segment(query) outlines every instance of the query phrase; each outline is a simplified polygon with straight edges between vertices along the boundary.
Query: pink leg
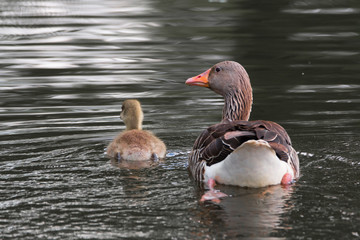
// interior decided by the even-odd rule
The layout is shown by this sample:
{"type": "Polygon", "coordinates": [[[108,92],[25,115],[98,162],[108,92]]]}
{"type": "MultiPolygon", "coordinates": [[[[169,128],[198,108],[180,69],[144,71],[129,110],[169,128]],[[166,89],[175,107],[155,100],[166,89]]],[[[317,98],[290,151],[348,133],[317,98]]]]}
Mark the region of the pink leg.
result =
{"type": "Polygon", "coordinates": [[[214,188],[216,184],[215,180],[211,178],[208,180],[208,185],[210,189],[210,190],[214,190],[214,188]]]}
{"type": "Polygon", "coordinates": [[[216,203],[220,203],[220,198],[227,197],[228,195],[223,193],[218,190],[215,190],[214,187],[216,184],[215,180],[211,178],[208,181],[208,185],[210,190],[205,193],[201,198],[200,201],[203,202],[208,200],[212,201],[216,203]]]}
{"type": "Polygon", "coordinates": [[[289,173],[285,173],[281,181],[281,184],[284,185],[288,185],[292,183],[293,181],[292,175],[289,173]]]}

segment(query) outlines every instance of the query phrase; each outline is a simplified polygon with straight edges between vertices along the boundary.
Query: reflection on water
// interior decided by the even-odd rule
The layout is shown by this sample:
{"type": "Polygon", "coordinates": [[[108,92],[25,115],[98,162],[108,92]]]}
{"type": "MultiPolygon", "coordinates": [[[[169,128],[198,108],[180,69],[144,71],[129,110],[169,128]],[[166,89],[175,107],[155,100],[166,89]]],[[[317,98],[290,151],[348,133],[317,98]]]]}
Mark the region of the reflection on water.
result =
{"type": "Polygon", "coordinates": [[[108,239],[128,238],[231,239],[246,237],[337,239],[359,238],[360,220],[359,197],[359,118],[359,33],[358,23],[359,3],[354,1],[325,1],[317,0],[295,1],[143,1],[90,0],[72,1],[13,0],[0,2],[0,205],[0,239],[74,239],[85,238],[108,239]],[[194,140],[205,127],[221,120],[222,99],[210,91],[184,86],[185,79],[226,58],[243,64],[250,76],[254,91],[254,104],[251,118],[272,120],[280,123],[287,129],[300,156],[302,176],[296,184],[287,189],[276,186],[264,189],[246,189],[223,186],[216,186],[231,197],[222,200],[220,204],[198,202],[204,189],[198,189],[187,173],[187,157],[194,140]],[[141,100],[145,116],[144,128],[152,131],[167,143],[168,152],[166,160],[153,165],[133,169],[110,161],[104,154],[104,149],[116,134],[125,128],[118,118],[122,100],[135,97],[141,100]]]}
{"type": "Polygon", "coordinates": [[[202,221],[206,222],[209,227],[209,232],[193,233],[195,235],[204,238],[211,236],[219,238],[259,237],[267,237],[271,236],[275,229],[281,229],[282,215],[287,211],[292,209],[291,195],[295,186],[290,186],[286,188],[279,186],[273,186],[268,188],[254,189],[240,189],[235,187],[225,186],[221,186],[221,191],[227,192],[231,196],[223,200],[219,204],[209,203],[205,203],[197,217],[202,221]],[[226,232],[222,229],[226,225],[226,232]]]}

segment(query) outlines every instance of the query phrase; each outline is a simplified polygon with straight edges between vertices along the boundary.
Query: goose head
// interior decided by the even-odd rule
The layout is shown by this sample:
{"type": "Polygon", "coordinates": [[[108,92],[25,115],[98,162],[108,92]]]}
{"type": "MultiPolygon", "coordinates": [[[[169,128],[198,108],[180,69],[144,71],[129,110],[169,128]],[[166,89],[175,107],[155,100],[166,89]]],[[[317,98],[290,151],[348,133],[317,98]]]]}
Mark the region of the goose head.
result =
{"type": "Polygon", "coordinates": [[[187,79],[186,84],[188,85],[205,87],[224,97],[225,101],[223,112],[223,120],[227,119],[232,121],[237,120],[248,120],[250,115],[252,103],[252,90],[249,77],[245,69],[239,63],[232,61],[224,61],[214,65],[214,66],[202,73],[194,77],[187,79]]]}
{"type": "Polygon", "coordinates": [[[120,114],[120,120],[121,118],[124,122],[126,126],[126,130],[130,130],[135,129],[142,130],[143,114],[140,102],[136,100],[125,100],[122,105],[122,110],[120,114]]]}

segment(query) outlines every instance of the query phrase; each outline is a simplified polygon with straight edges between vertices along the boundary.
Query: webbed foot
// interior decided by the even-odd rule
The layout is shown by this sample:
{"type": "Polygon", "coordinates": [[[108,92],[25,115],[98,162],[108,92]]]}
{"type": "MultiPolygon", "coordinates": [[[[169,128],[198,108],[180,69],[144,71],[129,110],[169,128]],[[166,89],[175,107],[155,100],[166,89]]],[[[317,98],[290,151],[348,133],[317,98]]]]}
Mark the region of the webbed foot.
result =
{"type": "Polygon", "coordinates": [[[153,162],[158,162],[159,160],[159,158],[157,154],[155,153],[154,152],[151,156],[151,160],[155,161],[153,162]]]}
{"type": "Polygon", "coordinates": [[[216,203],[220,203],[220,198],[223,198],[228,196],[227,194],[220,192],[220,190],[213,189],[216,184],[214,179],[210,178],[208,181],[208,185],[210,189],[210,190],[205,193],[201,198],[200,201],[202,202],[207,201],[211,201],[216,203]]]}
{"type": "Polygon", "coordinates": [[[120,154],[120,152],[118,152],[117,154],[116,152],[116,157],[115,157],[119,163],[122,159],[122,158],[120,154]]]}

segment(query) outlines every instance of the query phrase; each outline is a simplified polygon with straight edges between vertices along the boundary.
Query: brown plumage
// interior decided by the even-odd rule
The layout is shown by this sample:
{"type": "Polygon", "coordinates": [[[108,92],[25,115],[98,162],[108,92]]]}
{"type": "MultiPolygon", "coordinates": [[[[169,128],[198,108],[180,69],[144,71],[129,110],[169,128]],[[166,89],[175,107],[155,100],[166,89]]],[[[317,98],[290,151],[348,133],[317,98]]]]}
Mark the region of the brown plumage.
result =
{"type": "Polygon", "coordinates": [[[107,155],[113,158],[120,160],[142,161],[160,158],[164,158],[166,151],[166,147],[164,143],[158,138],[148,131],[142,130],[143,113],[141,107],[140,103],[136,100],[125,100],[122,106],[122,110],[120,117],[124,122],[126,126],[126,130],[121,133],[108,145],[107,150],[107,155]]]}
{"type": "MultiPolygon", "coordinates": [[[[223,118],[221,123],[212,126],[203,131],[200,136],[196,140],[189,158],[189,169],[192,175],[196,180],[201,181],[208,179],[207,175],[217,177],[217,182],[233,184],[232,181],[228,181],[222,180],[221,174],[213,173],[206,173],[205,171],[212,171],[210,167],[225,160],[237,149],[241,146],[253,145],[257,141],[260,148],[269,148],[268,158],[277,159],[286,163],[288,167],[293,179],[299,177],[299,161],[296,152],[292,147],[290,138],[284,128],[275,122],[258,120],[259,121],[248,121],[250,114],[252,103],[252,90],[249,77],[245,70],[240,64],[230,61],[225,61],[217,64],[203,73],[187,80],[185,84],[207,87],[224,97],[225,101],[223,112],[223,118]],[[272,157],[271,148],[275,157],[272,157]]],[[[266,181],[262,180],[255,184],[249,183],[240,179],[236,185],[243,186],[259,186],[266,185],[266,181]]],[[[246,153],[246,161],[259,161],[258,157],[251,158],[251,151],[250,154],[246,153]]],[[[276,184],[277,180],[269,180],[269,185],[276,184]]],[[[239,174],[246,175],[249,170],[244,170],[246,174],[240,169],[239,174]]],[[[232,158],[241,158],[241,152],[232,158]]],[[[224,170],[223,176],[227,174],[229,170],[224,170]]],[[[256,174],[261,175],[257,173],[250,177],[257,178],[256,174]]],[[[233,176],[233,178],[241,178],[241,176],[233,176]]],[[[268,167],[264,166],[265,172],[268,167]]],[[[230,161],[238,161],[233,159],[230,161]]]]}

